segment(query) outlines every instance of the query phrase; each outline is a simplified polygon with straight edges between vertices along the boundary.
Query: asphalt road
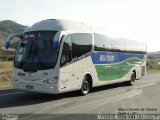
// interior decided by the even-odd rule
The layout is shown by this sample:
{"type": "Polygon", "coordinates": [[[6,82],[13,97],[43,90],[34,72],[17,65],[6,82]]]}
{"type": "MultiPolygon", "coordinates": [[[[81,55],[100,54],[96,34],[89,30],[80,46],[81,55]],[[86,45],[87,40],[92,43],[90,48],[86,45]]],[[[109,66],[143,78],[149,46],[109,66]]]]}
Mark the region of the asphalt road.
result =
{"type": "MultiPolygon", "coordinates": [[[[65,93],[57,95],[42,94],[34,93],[30,94],[28,93],[15,91],[11,89],[5,90],[0,90],[0,114],[7,114],[5,113],[14,114],[31,114],[43,115],[51,116],[47,118],[54,117],[49,114],[63,114],[67,119],[66,114],[79,114],[82,118],[84,114],[113,114],[134,113],[138,113],[138,114],[142,113],[146,114],[147,113],[151,114],[160,113],[160,93],[159,95],[160,87],[160,74],[150,74],[152,75],[147,75],[141,79],[135,82],[134,86],[128,86],[124,83],[110,85],[94,88],[91,93],[85,96],[80,96],[77,92],[73,92],[65,93]]],[[[92,116],[88,116],[88,120],[89,118],[92,116]]]]}

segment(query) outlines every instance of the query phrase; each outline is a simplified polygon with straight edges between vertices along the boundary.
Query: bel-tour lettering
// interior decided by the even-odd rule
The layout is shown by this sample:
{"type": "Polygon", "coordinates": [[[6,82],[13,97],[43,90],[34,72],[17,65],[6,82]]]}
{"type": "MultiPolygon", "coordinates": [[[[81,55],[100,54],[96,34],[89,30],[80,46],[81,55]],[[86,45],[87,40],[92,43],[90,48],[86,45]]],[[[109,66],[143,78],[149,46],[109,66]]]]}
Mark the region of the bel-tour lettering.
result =
{"type": "Polygon", "coordinates": [[[111,55],[100,55],[100,61],[104,62],[107,61],[114,61],[115,60],[115,56],[111,55]]]}

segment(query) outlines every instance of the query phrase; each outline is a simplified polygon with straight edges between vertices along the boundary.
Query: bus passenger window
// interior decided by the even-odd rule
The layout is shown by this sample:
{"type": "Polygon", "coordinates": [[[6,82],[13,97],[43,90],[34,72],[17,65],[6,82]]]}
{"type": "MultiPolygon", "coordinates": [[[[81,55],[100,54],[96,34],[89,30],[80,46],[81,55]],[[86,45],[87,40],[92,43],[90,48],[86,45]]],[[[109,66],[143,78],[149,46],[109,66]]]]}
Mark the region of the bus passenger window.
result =
{"type": "Polygon", "coordinates": [[[92,46],[92,35],[88,33],[76,33],[71,35],[72,39],[72,59],[78,58],[79,57],[87,53],[91,52],[92,46]]]}
{"type": "Polygon", "coordinates": [[[69,36],[67,36],[64,41],[62,53],[61,55],[60,66],[62,66],[71,61],[72,53],[71,55],[72,46],[71,37],[69,36]]]}

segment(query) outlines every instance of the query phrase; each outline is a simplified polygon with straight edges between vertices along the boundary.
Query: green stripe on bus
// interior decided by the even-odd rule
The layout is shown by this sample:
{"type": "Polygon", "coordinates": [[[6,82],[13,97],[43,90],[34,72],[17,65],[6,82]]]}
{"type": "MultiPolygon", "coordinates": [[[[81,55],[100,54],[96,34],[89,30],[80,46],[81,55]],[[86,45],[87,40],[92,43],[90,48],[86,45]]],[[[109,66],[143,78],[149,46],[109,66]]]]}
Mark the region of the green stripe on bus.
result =
{"type": "Polygon", "coordinates": [[[142,60],[138,58],[132,58],[128,59],[122,62],[114,64],[96,65],[95,66],[99,80],[103,81],[110,80],[114,80],[119,79],[125,76],[133,66],[137,65],[137,64],[142,62],[142,60]]]}

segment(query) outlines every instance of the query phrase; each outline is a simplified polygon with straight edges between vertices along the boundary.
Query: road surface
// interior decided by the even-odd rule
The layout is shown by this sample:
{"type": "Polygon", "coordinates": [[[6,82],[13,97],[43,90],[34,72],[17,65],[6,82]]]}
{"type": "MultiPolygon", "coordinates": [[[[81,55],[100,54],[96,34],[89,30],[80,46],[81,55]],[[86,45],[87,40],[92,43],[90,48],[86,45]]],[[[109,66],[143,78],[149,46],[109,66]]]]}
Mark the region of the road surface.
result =
{"type": "Polygon", "coordinates": [[[147,75],[141,79],[136,81],[134,85],[135,86],[128,86],[124,83],[116,84],[112,85],[108,85],[100,87],[94,88],[91,93],[85,96],[81,96],[77,93],[79,92],[73,92],[65,93],[57,95],[53,95],[33,93],[31,94],[28,93],[15,91],[11,89],[5,90],[0,90],[0,114],[7,114],[5,113],[14,114],[36,114],[41,115],[39,114],[45,115],[43,114],[50,116],[48,114],[84,114],[112,114],[135,113],[147,113],[152,114],[159,113],[160,115],[160,74],[150,74],[152,75],[147,75]]]}

